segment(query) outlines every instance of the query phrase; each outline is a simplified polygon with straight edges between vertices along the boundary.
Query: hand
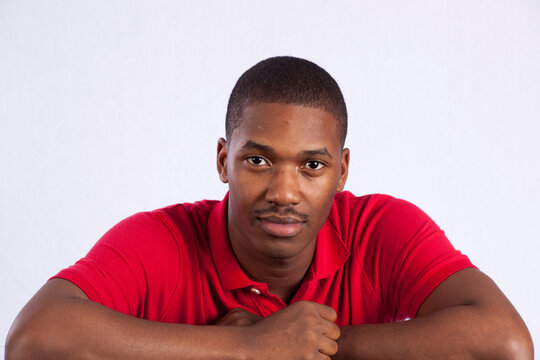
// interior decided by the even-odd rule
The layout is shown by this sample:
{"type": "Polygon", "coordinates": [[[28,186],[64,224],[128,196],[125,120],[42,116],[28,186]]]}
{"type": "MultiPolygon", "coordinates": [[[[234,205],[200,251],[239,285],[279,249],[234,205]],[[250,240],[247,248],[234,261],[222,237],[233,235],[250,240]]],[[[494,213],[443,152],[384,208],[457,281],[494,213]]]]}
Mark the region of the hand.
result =
{"type": "Polygon", "coordinates": [[[244,309],[240,308],[234,308],[223,317],[216,322],[215,325],[224,326],[250,326],[258,322],[263,319],[263,318],[244,309]]]}
{"type": "Polygon", "coordinates": [[[259,321],[246,330],[247,343],[252,354],[249,358],[264,359],[328,359],[338,351],[337,340],[340,334],[339,328],[334,322],[337,316],[334,310],[327,306],[307,301],[300,301],[259,321]]]}

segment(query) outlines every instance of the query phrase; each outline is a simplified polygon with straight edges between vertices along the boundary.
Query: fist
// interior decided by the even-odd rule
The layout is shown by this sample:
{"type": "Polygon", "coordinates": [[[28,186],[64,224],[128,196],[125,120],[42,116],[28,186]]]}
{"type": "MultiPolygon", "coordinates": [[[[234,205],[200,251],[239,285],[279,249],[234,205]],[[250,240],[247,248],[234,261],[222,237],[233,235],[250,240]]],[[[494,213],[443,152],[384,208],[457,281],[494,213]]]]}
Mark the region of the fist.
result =
{"type": "Polygon", "coordinates": [[[336,312],[330,307],[307,301],[299,301],[253,324],[246,333],[246,339],[252,353],[250,358],[263,359],[328,359],[338,351],[337,340],[340,334],[340,329],[334,322],[337,317],[336,312]]]}

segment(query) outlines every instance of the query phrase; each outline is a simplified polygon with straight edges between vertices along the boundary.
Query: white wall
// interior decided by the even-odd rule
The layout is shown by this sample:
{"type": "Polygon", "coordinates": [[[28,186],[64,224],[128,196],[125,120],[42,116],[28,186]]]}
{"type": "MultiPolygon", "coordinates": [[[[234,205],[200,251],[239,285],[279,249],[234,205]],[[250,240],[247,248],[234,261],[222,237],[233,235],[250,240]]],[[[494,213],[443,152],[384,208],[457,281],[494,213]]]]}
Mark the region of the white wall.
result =
{"type": "Polygon", "coordinates": [[[342,86],[350,113],[350,133],[347,143],[353,155],[348,188],[357,194],[380,192],[402,197],[419,205],[445,229],[452,242],[497,282],[526,320],[538,346],[540,337],[539,295],[540,183],[540,7],[535,0],[445,1],[271,1],[186,2],[174,1],[4,1],[0,1],[0,282],[0,338],[2,342],[17,312],[50,276],[83,256],[100,236],[116,222],[135,212],[203,198],[221,198],[227,189],[216,177],[214,156],[217,138],[222,135],[227,97],[240,73],[258,61],[269,56],[286,54],[309,58],[328,70],[342,86]]]}

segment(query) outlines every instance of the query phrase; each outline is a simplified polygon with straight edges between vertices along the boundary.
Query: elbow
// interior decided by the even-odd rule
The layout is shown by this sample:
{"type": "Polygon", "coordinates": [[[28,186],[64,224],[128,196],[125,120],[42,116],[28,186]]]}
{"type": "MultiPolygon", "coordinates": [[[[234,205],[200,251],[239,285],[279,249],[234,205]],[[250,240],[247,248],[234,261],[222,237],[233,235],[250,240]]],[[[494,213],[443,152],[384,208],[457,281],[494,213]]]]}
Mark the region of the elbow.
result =
{"type": "Polygon", "coordinates": [[[476,340],[470,343],[470,358],[475,359],[520,360],[534,360],[534,351],[532,338],[525,324],[517,312],[512,312],[509,316],[504,314],[498,314],[495,316],[483,316],[484,321],[478,320],[483,323],[478,329],[476,340]]]}
{"type": "Polygon", "coordinates": [[[527,329],[525,328],[520,331],[516,331],[508,335],[505,340],[503,346],[504,359],[511,360],[534,360],[534,352],[533,343],[530,335],[527,329]]]}
{"type": "Polygon", "coordinates": [[[26,330],[21,326],[14,322],[8,334],[5,345],[5,360],[12,360],[33,359],[37,358],[36,354],[38,354],[37,350],[40,346],[36,346],[37,341],[36,337],[31,334],[31,332],[26,330]]]}
{"type": "Polygon", "coordinates": [[[482,352],[476,354],[473,358],[484,359],[513,360],[534,360],[534,355],[533,342],[529,332],[525,324],[521,321],[506,322],[504,327],[498,327],[498,331],[490,332],[487,338],[484,338],[483,343],[485,345],[482,352]]]}
{"type": "Polygon", "coordinates": [[[53,358],[57,358],[62,348],[60,339],[55,334],[54,330],[49,326],[45,327],[38,322],[32,321],[33,319],[28,319],[23,316],[19,316],[12,325],[7,336],[5,346],[5,360],[40,359],[53,358]]]}

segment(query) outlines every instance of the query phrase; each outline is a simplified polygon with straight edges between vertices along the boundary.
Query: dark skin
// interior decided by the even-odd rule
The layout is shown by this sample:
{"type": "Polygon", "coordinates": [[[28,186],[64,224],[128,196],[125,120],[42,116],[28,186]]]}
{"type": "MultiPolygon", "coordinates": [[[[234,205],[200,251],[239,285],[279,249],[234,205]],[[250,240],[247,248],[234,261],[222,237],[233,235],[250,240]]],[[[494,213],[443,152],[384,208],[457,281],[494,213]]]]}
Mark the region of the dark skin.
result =
{"type": "MultiPolygon", "coordinates": [[[[424,302],[415,319],[399,323],[350,326],[339,328],[334,324],[336,313],[329,307],[307,301],[297,302],[263,319],[242,309],[234,309],[212,326],[197,326],[152,322],[127,316],[90,301],[78,287],[67,281],[59,279],[50,280],[24,307],[11,328],[6,347],[6,359],[115,359],[122,358],[145,359],[355,359],[533,359],[532,341],[525,325],[509,301],[489,278],[476,269],[465,269],[454,274],[441,283],[424,302]]],[[[298,287],[312,260],[316,235],[328,215],[332,198],[345,184],[349,160],[349,151],[341,146],[333,117],[322,110],[282,104],[252,104],[245,109],[242,120],[229,141],[221,139],[218,144],[218,170],[221,180],[229,183],[229,234],[234,251],[245,272],[254,280],[267,283],[271,292],[279,296],[288,304],[298,287]]]]}
{"type": "Polygon", "coordinates": [[[267,283],[271,292],[280,297],[287,303],[294,293],[312,262],[316,236],[328,216],[335,192],[342,190],[347,179],[350,150],[342,148],[334,119],[331,114],[312,108],[279,104],[258,104],[244,108],[243,116],[247,119],[234,131],[230,144],[221,138],[218,143],[218,172],[222,181],[229,184],[228,229],[232,247],[240,263],[251,279],[267,283]]]}

